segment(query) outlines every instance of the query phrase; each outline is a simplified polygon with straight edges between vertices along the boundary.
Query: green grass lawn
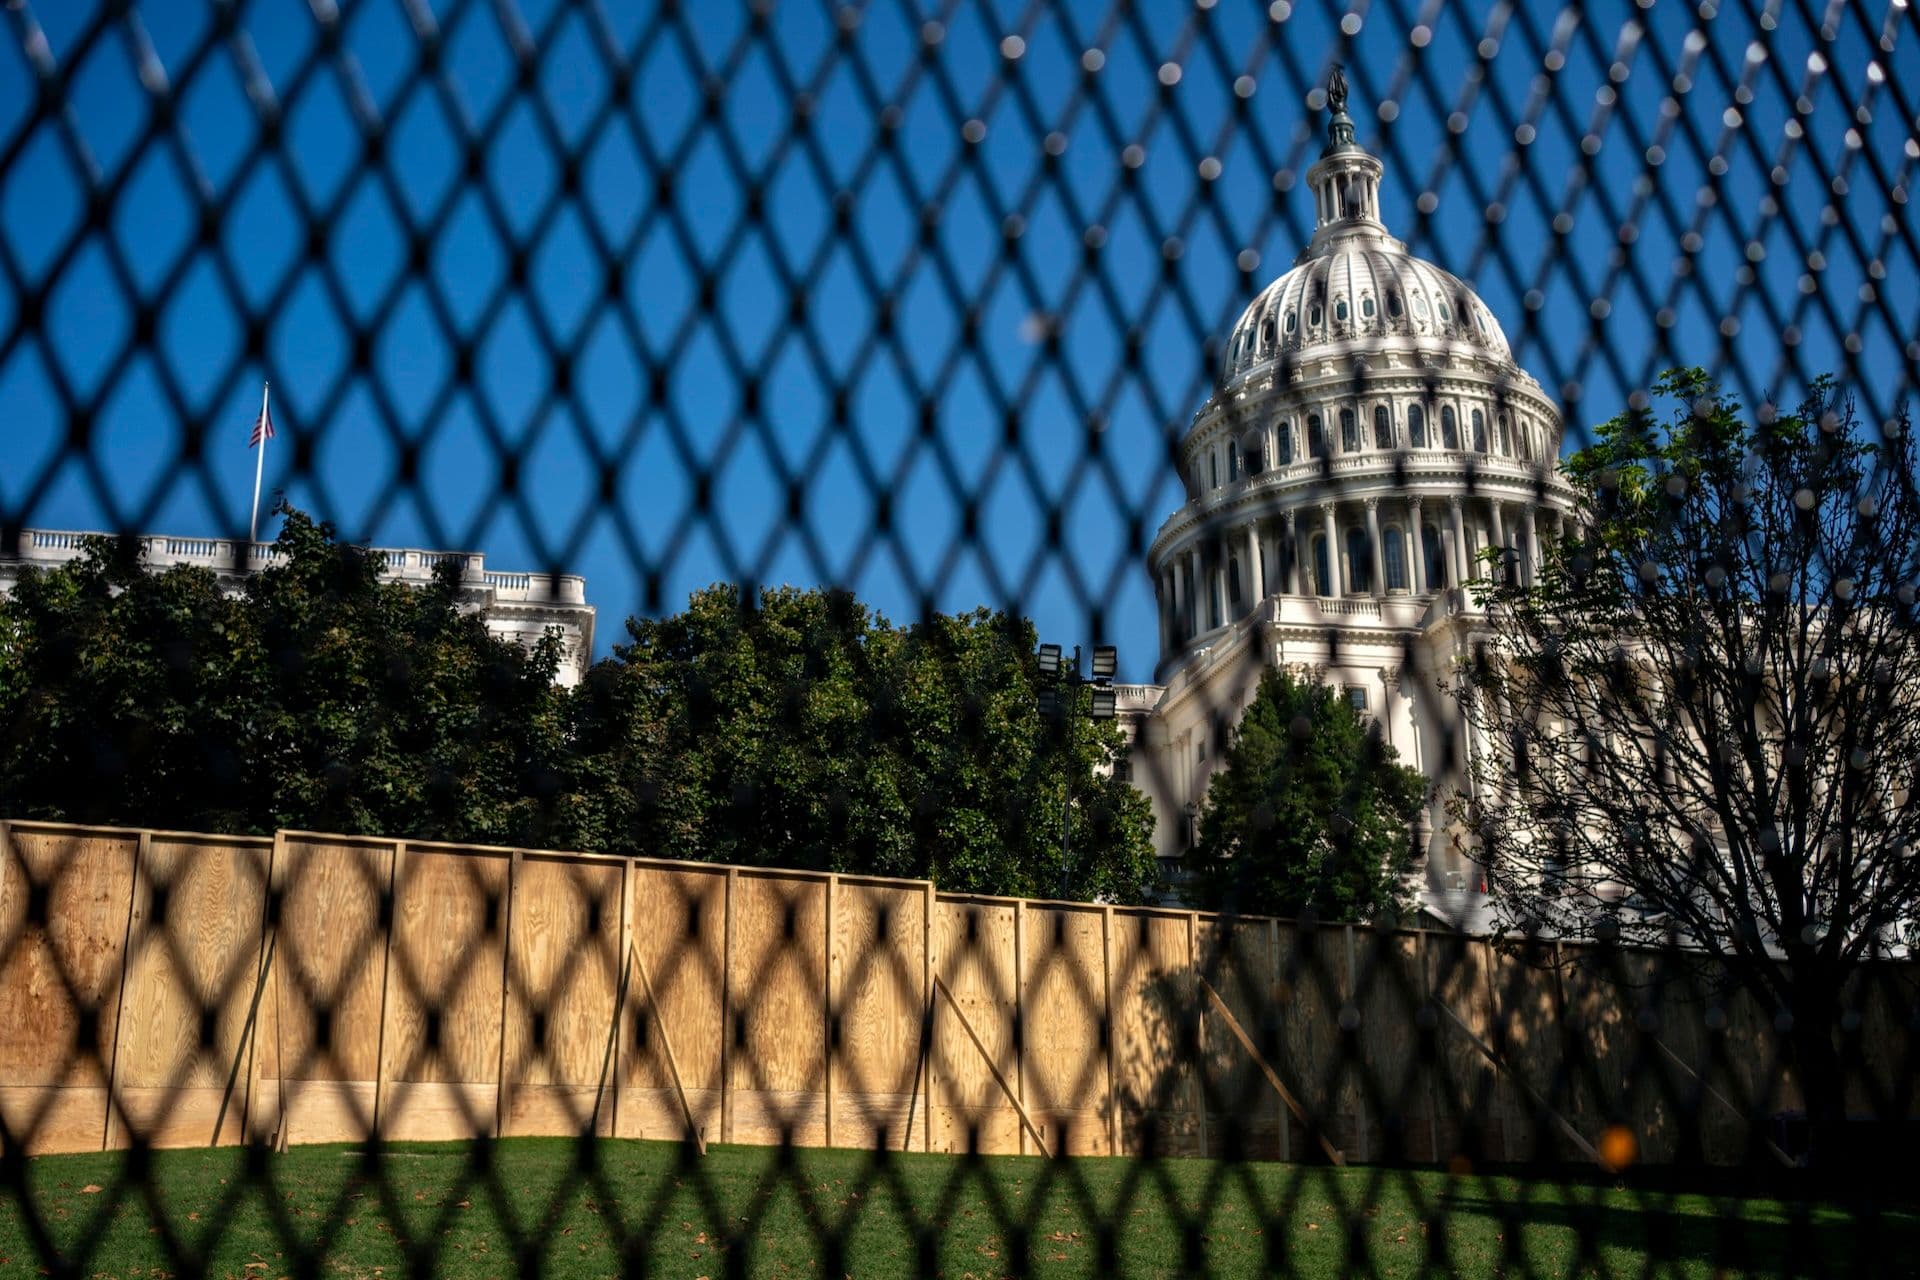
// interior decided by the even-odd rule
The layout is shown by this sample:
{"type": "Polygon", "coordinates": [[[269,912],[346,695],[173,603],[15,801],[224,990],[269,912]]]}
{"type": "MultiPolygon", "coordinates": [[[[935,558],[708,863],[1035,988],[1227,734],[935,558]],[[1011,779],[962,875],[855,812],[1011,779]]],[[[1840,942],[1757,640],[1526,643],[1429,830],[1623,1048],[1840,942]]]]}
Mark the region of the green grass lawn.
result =
{"type": "Polygon", "coordinates": [[[715,1146],[704,1160],[668,1144],[520,1139],[481,1149],[453,1143],[389,1147],[375,1170],[358,1148],[308,1147],[268,1158],[229,1148],[155,1153],[144,1178],[120,1154],[36,1158],[24,1164],[30,1215],[13,1188],[0,1188],[0,1277],[38,1275],[70,1265],[83,1276],[388,1276],[405,1274],[602,1276],[644,1271],[663,1276],[901,1274],[924,1268],[951,1276],[1176,1274],[1193,1268],[1233,1276],[1279,1270],[1299,1275],[1622,1275],[1920,1274],[1920,1214],[1813,1206],[1488,1175],[1169,1160],[996,1158],[894,1155],[881,1162],[868,1152],[715,1146]]]}

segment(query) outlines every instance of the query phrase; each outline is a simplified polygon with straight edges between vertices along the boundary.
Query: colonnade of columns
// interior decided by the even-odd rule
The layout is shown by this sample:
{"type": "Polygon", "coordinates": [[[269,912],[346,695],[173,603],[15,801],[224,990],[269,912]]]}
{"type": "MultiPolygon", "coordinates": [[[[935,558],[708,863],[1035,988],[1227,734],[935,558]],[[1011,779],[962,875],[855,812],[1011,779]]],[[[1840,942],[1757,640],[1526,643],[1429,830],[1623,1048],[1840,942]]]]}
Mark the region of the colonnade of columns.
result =
{"type": "MultiPolygon", "coordinates": [[[[1276,518],[1256,518],[1210,528],[1163,562],[1157,584],[1163,652],[1248,614],[1270,594],[1381,598],[1390,595],[1427,594],[1460,586],[1484,573],[1474,562],[1481,548],[1505,547],[1507,570],[1530,586],[1540,560],[1540,517],[1535,505],[1484,496],[1403,497],[1330,500],[1285,511],[1276,518]],[[1365,545],[1353,546],[1356,532],[1365,545]]],[[[1565,528],[1562,513],[1547,511],[1551,533],[1565,528]]]]}

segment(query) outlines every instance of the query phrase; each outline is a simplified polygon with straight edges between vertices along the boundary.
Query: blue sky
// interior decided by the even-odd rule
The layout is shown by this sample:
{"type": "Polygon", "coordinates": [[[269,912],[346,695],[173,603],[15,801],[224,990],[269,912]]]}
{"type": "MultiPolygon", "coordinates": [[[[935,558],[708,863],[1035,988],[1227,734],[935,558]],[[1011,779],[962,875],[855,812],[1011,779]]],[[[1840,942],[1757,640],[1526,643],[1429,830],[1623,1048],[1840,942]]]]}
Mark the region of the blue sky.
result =
{"type": "Polygon", "coordinates": [[[1315,87],[1336,58],[1348,64],[1359,135],[1386,159],[1385,216],[1415,250],[1472,281],[1506,327],[1520,361],[1570,407],[1570,444],[1656,370],[1681,360],[1715,366],[1743,397],[1792,392],[1801,374],[1851,367],[1868,410],[1882,413],[1911,381],[1920,316],[1910,181],[1920,33],[1905,5],[1836,7],[1824,36],[1797,7],[1590,6],[1583,25],[1542,6],[1147,4],[1116,18],[1101,4],[777,4],[759,28],[745,5],[610,5],[256,2],[223,34],[203,3],[142,3],[125,22],[73,0],[10,8],[0,22],[0,524],[245,535],[253,462],[245,441],[267,376],[279,426],[266,481],[360,540],[485,550],[491,566],[585,573],[606,647],[627,613],[669,610],[711,580],[848,584],[889,616],[1008,603],[1033,616],[1048,640],[1117,640],[1126,678],[1148,677],[1158,636],[1140,550],[1179,500],[1167,446],[1206,395],[1209,351],[1254,291],[1289,265],[1312,225],[1301,175],[1321,145],[1315,87]]]}

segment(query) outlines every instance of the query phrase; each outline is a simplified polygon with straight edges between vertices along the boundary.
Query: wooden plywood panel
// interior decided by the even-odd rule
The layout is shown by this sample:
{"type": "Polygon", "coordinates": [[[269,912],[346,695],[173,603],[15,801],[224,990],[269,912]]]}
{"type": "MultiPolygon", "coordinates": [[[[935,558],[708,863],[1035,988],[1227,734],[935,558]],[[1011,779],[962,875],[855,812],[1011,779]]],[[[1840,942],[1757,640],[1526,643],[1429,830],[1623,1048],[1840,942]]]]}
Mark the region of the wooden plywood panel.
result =
{"type": "Polygon", "coordinates": [[[735,879],[731,984],[734,1014],[738,1030],[730,1060],[735,1142],[821,1145],[825,1136],[825,999],[827,967],[824,931],[825,880],[743,872],[735,879]]]}
{"type": "Polygon", "coordinates": [[[629,913],[633,946],[648,968],[658,1009],[647,1009],[638,974],[630,974],[620,1061],[619,1136],[672,1140],[684,1135],[685,1123],[664,1052],[668,1039],[697,1125],[708,1142],[719,1139],[726,875],[722,869],[675,869],[642,863],[634,865],[629,913]]]}
{"type": "Polygon", "coordinates": [[[503,1012],[503,963],[508,903],[509,858],[499,852],[409,848],[396,870],[393,938],[388,960],[386,1027],[382,1052],[381,1129],[391,1140],[439,1140],[491,1135],[496,1115],[503,1012]]]}
{"type": "MultiPolygon", "coordinates": [[[[1205,1006],[1205,1096],[1209,1102],[1209,1136],[1216,1154],[1269,1158],[1278,1156],[1278,1097],[1210,999],[1205,1006]]],[[[1269,930],[1266,921],[1227,921],[1205,915],[1196,922],[1196,937],[1201,976],[1216,990],[1240,1025],[1272,1065],[1278,1050],[1277,1023],[1271,998],[1274,975],[1269,949],[1269,930]]]]}
{"type": "MultiPolygon", "coordinates": [[[[1451,1017],[1440,1016],[1433,1090],[1439,1143],[1447,1159],[1463,1159],[1474,1164],[1506,1158],[1507,1141],[1494,1069],[1451,1017]]],[[[1456,935],[1433,933],[1428,940],[1429,987],[1437,1003],[1444,1005],[1475,1035],[1492,1044],[1493,1020],[1487,1006],[1486,945],[1456,935]]]]}
{"type": "Polygon", "coordinates": [[[286,1140],[293,1143],[364,1140],[373,1123],[387,939],[381,918],[381,900],[389,889],[393,847],[389,844],[288,837],[279,856],[286,866],[275,875],[283,889],[276,946],[274,1004],[279,1027],[277,1061],[284,1080],[286,1140]]]}
{"type": "Polygon", "coordinates": [[[0,1063],[0,1116],[29,1152],[98,1150],[104,1138],[107,1084],[117,1027],[116,1015],[130,904],[137,836],[13,827],[0,853],[0,1063]]]}
{"type": "Polygon", "coordinates": [[[511,1135],[610,1132],[616,997],[622,967],[620,957],[622,864],[605,861],[527,854],[514,870],[505,1028],[505,1092],[502,1132],[511,1135]]]}
{"type": "MultiPolygon", "coordinates": [[[[1014,906],[1010,903],[936,899],[934,926],[935,969],[999,1071],[1011,1084],[1015,1073],[1014,1025],[1018,995],[1013,967],[1014,906]]],[[[932,1049],[932,1143],[935,1150],[961,1152],[972,1146],[985,1154],[1019,1151],[1019,1115],[995,1081],[987,1060],[953,1017],[952,1006],[937,1000],[932,1049]]]]}
{"type": "Polygon", "coordinates": [[[1354,937],[1357,981],[1355,1003],[1360,1018],[1359,1043],[1367,1095],[1364,1149],[1370,1160],[1392,1162],[1434,1159],[1426,1073],[1422,1061],[1418,1015],[1423,1000],[1416,937],[1356,927],[1354,937]]]}
{"type": "Polygon", "coordinates": [[[1112,926],[1112,984],[1119,1078],[1117,1090],[1124,1150],[1136,1153],[1150,1148],[1163,1154],[1198,1152],[1198,1130],[1190,1086],[1193,1064],[1186,1031],[1195,1006],[1187,918],[1142,911],[1115,911],[1112,926]]]}
{"type": "Polygon", "coordinates": [[[922,1121],[912,1098],[918,1070],[922,1021],[922,954],[924,946],[924,893],[918,890],[842,882],[835,889],[832,963],[836,974],[834,1145],[863,1147],[912,1145],[907,1129],[911,1113],[916,1132],[922,1121]]]}
{"type": "Polygon", "coordinates": [[[1108,1061],[1102,1029],[1107,1016],[1104,974],[1103,917],[1100,909],[1028,908],[1025,914],[1022,1001],[1024,1089],[1025,1105],[1054,1154],[1109,1154],[1108,1099],[1108,1061]]]}
{"type": "Polygon", "coordinates": [[[270,847],[266,841],[214,837],[154,837],[150,840],[138,875],[129,935],[131,947],[114,1086],[121,1114],[114,1125],[114,1146],[135,1137],[159,1148],[240,1142],[259,1004],[257,996],[270,847]]]}

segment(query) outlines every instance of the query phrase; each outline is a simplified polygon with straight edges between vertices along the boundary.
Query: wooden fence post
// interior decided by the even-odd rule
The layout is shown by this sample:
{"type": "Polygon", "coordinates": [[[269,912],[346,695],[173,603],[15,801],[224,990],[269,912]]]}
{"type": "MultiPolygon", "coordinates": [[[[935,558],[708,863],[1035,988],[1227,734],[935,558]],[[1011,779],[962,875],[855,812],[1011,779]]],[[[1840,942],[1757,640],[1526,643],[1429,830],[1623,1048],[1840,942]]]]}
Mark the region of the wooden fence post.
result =
{"type": "Polygon", "coordinates": [[[512,957],[513,931],[519,882],[519,873],[523,859],[521,850],[515,849],[510,855],[505,910],[505,930],[503,936],[503,961],[501,981],[501,1030],[499,1052],[499,1067],[496,1074],[496,1116],[493,1136],[497,1138],[505,1136],[508,1109],[507,1044],[512,985],[512,957]]]}
{"type": "Polygon", "coordinates": [[[631,902],[634,890],[635,864],[631,857],[622,860],[621,894],[620,975],[615,992],[615,1039],[613,1060],[611,1136],[618,1138],[620,1134],[620,1100],[625,1073],[624,1069],[627,1035],[626,1017],[630,993],[630,972],[634,950],[631,902]]]}
{"type": "Polygon", "coordinates": [[[1203,980],[1199,958],[1197,935],[1198,912],[1188,912],[1187,919],[1189,962],[1195,981],[1193,990],[1196,1048],[1190,1081],[1194,1100],[1200,1156],[1205,1159],[1210,1153],[1205,1078],[1207,1054],[1206,1049],[1206,1030],[1200,984],[1203,980]]]}
{"type": "Polygon", "coordinates": [[[288,852],[285,832],[276,828],[270,861],[269,886],[267,907],[269,916],[267,975],[272,987],[272,1008],[274,1020],[274,1065],[276,1085],[276,1116],[272,1144],[275,1149],[286,1150],[290,1133],[290,1106],[287,1095],[283,1055],[284,1021],[280,996],[281,984],[279,975],[287,963],[280,953],[278,938],[281,928],[280,916],[285,904],[285,883],[288,871],[288,852]]]}
{"type": "Polygon", "coordinates": [[[824,941],[825,979],[823,1035],[823,1050],[825,1077],[825,1146],[834,1146],[834,1111],[835,1107],[834,1064],[836,1053],[834,1031],[838,996],[839,961],[835,946],[835,906],[839,875],[830,873],[825,883],[824,941]]]}
{"type": "MultiPolygon", "coordinates": [[[[1278,919],[1269,916],[1267,924],[1270,970],[1270,986],[1269,1003],[1277,1018],[1280,1009],[1281,963],[1278,919]]],[[[1277,1093],[1270,1104],[1274,1108],[1279,1158],[1282,1162],[1290,1160],[1290,1121],[1288,1113],[1277,1093]]]]}
{"type": "MultiPolygon", "coordinates": [[[[1357,970],[1355,952],[1355,927],[1349,923],[1344,926],[1346,966],[1346,1003],[1352,1008],[1356,1022],[1353,1034],[1353,1046],[1358,1049],[1365,1024],[1358,1000],[1357,970]]],[[[1357,1082],[1354,1087],[1354,1135],[1353,1142],[1356,1158],[1364,1163],[1370,1156],[1365,1091],[1357,1082]]]]}
{"type": "Polygon", "coordinates": [[[389,875],[387,890],[387,921],[384,940],[380,1021],[376,1049],[375,1090],[373,1108],[372,1138],[377,1140],[385,1136],[384,1109],[387,1074],[385,1051],[386,1028],[393,977],[392,951],[398,924],[398,893],[400,869],[406,853],[406,841],[396,841],[390,852],[389,875]]]}
{"type": "Polygon", "coordinates": [[[1120,1126],[1117,1105],[1117,1021],[1113,1001],[1112,933],[1113,909],[1112,904],[1102,904],[1103,986],[1108,1087],[1107,1093],[1108,1147],[1109,1155],[1121,1154],[1120,1126]]]}
{"type": "Polygon", "coordinates": [[[926,1023],[924,1033],[926,1037],[925,1057],[926,1069],[922,1076],[923,1098],[923,1119],[922,1123],[923,1151],[931,1152],[933,1120],[933,1077],[935,1054],[934,991],[935,958],[933,948],[933,920],[936,903],[934,883],[930,880],[925,883],[923,919],[923,997],[926,1023]]]}
{"type": "MultiPolygon", "coordinates": [[[[1014,1097],[1023,1109],[1026,1099],[1024,1042],[1026,1029],[1024,1021],[1024,988],[1025,984],[1024,941],[1026,902],[1023,898],[1015,900],[1013,947],[1014,1011],[1014,1097]]],[[[1017,1133],[1018,1141],[1017,1152],[1023,1155],[1027,1153],[1027,1133],[1023,1127],[1017,1133]]]]}
{"type": "Polygon", "coordinates": [[[732,996],[733,948],[734,921],[738,872],[730,867],[726,873],[724,904],[720,1066],[721,1070],[721,1140],[732,1143],[734,1134],[732,1067],[731,1045],[734,1037],[732,996]]]}
{"type": "MultiPolygon", "coordinates": [[[[113,1040],[108,1057],[101,1150],[110,1150],[114,1144],[117,1110],[115,1096],[119,1072],[120,1043],[123,1037],[125,993],[129,968],[132,962],[134,941],[133,922],[145,880],[152,874],[149,865],[152,832],[142,829],[138,834],[129,884],[129,894],[120,968],[115,981],[114,1003],[115,1011],[113,1040]]],[[[150,916],[142,921],[142,941],[151,924],[150,916]]]]}
{"type": "MultiPolygon", "coordinates": [[[[1428,1114],[1429,1152],[1431,1161],[1439,1163],[1441,1159],[1437,1126],[1437,1100],[1434,1081],[1435,1065],[1429,1063],[1424,1072],[1428,1114]]],[[[1421,974],[1421,992],[1424,1006],[1430,1008],[1433,1003],[1430,974],[1427,955],[1428,930],[1422,929],[1416,933],[1416,954],[1421,974]]],[[[1436,1034],[1435,1044],[1437,1053],[1437,1014],[1435,1030],[1436,1034]]]]}

